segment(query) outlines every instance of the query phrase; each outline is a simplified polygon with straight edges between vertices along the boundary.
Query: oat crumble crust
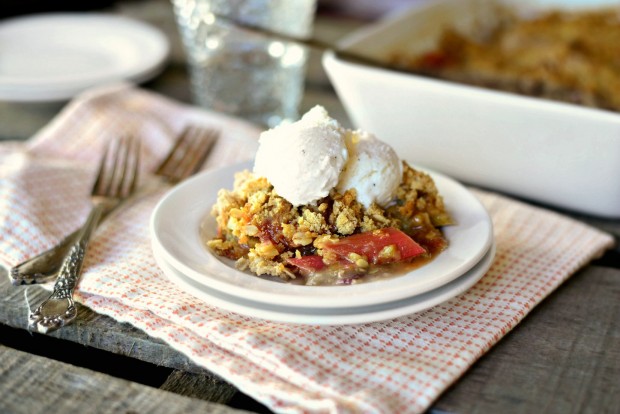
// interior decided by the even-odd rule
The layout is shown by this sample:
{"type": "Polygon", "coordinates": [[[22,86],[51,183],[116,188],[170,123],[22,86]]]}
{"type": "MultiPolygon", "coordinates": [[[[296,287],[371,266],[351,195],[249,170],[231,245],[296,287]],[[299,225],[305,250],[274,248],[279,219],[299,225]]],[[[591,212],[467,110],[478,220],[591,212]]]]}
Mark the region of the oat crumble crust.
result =
{"type": "Polygon", "coordinates": [[[393,56],[395,64],[413,68],[429,75],[452,81],[533,96],[615,111],[620,111],[620,55],[617,50],[620,39],[620,14],[617,7],[598,11],[584,12],[552,12],[530,19],[521,19],[504,10],[498,10],[498,25],[493,30],[481,29],[477,31],[476,38],[462,34],[455,29],[446,28],[442,34],[437,49],[421,56],[410,56],[404,53],[398,53],[393,56]]]}
{"type": "Polygon", "coordinates": [[[217,254],[236,260],[237,268],[248,269],[258,275],[270,275],[289,280],[297,277],[293,267],[286,264],[287,259],[312,253],[322,255],[321,245],[327,240],[388,227],[396,227],[408,233],[415,232],[414,228],[420,227],[425,229],[418,238],[442,237],[439,226],[451,224],[451,219],[431,177],[403,162],[403,180],[396,193],[396,202],[385,210],[374,203],[367,209],[356,200],[355,190],[348,190],[342,195],[332,189],[331,194],[312,205],[296,207],[276,194],[266,178],[256,176],[248,170],[236,173],[232,190],[221,189],[211,213],[216,219],[219,235],[205,243],[217,254]]]}

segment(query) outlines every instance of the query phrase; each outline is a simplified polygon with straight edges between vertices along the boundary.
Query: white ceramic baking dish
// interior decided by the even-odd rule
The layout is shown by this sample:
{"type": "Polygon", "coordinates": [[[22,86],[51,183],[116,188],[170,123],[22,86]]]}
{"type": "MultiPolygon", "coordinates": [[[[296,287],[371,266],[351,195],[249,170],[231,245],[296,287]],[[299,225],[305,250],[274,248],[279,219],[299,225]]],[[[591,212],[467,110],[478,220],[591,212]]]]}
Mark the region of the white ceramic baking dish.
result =
{"type": "MultiPolygon", "coordinates": [[[[620,217],[620,114],[613,112],[470,86],[399,72],[374,68],[341,59],[331,51],[323,56],[323,65],[354,125],[373,133],[393,146],[402,158],[412,163],[442,172],[466,183],[496,190],[558,207],[593,215],[612,218],[620,217]]],[[[341,43],[341,47],[381,58],[396,50],[419,52],[432,48],[445,26],[454,26],[466,31],[482,21],[493,19],[495,0],[441,0],[429,2],[355,33],[341,43]]],[[[597,0],[549,1],[516,0],[502,2],[526,12],[561,7],[566,8],[599,7],[620,3],[597,0]]]]}

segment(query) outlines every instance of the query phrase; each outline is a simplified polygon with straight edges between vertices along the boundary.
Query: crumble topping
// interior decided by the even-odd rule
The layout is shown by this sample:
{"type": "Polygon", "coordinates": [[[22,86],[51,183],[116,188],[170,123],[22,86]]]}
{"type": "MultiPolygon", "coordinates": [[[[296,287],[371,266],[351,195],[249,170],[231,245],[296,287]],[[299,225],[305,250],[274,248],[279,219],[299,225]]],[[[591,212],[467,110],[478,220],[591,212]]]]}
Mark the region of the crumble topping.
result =
{"type": "MultiPolygon", "coordinates": [[[[235,260],[238,268],[250,270],[258,275],[269,275],[289,280],[307,277],[298,267],[291,265],[290,259],[298,259],[309,256],[322,258],[323,262],[336,264],[339,260],[333,250],[327,249],[331,244],[348,236],[371,232],[381,237],[380,229],[396,228],[401,230],[426,249],[424,256],[427,261],[446,247],[447,243],[439,227],[453,223],[431,177],[403,162],[403,176],[392,203],[384,208],[373,202],[368,208],[356,200],[356,189],[350,189],[341,194],[334,189],[325,197],[311,204],[296,207],[276,193],[267,179],[246,171],[236,173],[233,188],[220,190],[211,214],[216,218],[218,235],[205,243],[217,254],[235,260]]],[[[351,252],[346,258],[346,264],[340,266],[358,275],[372,269],[371,257],[351,252]]],[[[400,253],[395,245],[387,245],[380,250],[374,260],[378,263],[392,259],[400,259],[400,253]]],[[[320,274],[312,280],[306,280],[305,284],[334,284],[339,282],[321,280],[320,274]]],[[[351,282],[350,273],[345,272],[341,279],[351,282]]]]}
{"type": "Polygon", "coordinates": [[[495,89],[615,111],[620,111],[620,55],[617,50],[620,39],[620,14],[616,8],[595,11],[567,12],[554,11],[530,18],[519,17],[504,9],[499,15],[499,24],[490,30],[479,29],[475,39],[450,27],[444,30],[437,48],[421,55],[414,56],[398,53],[393,56],[393,62],[403,67],[409,67],[438,78],[495,89]]]}

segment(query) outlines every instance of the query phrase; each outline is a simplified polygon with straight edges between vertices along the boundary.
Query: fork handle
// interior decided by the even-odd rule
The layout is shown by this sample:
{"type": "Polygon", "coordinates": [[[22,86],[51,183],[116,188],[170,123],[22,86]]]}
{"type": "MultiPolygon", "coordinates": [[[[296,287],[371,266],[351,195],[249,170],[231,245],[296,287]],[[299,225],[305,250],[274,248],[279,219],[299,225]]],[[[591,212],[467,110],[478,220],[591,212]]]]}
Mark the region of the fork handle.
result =
{"type": "Polygon", "coordinates": [[[96,205],[92,208],[86,221],[80,230],[79,237],[71,247],[68,254],[64,259],[61,266],[59,275],[55,283],[51,295],[33,312],[29,316],[29,329],[41,333],[47,333],[58,329],[74,320],[77,314],[77,310],[73,298],[73,293],[79,279],[85,254],[91,235],[99,222],[106,206],[102,203],[96,205]]]}
{"type": "Polygon", "coordinates": [[[9,273],[9,277],[13,285],[18,285],[44,283],[54,280],[57,276],[60,270],[63,258],[67,256],[70,249],[76,242],[81,230],[81,227],[67,236],[50,249],[28,259],[13,267],[9,273]]]}
{"type": "MultiPolygon", "coordinates": [[[[9,275],[9,279],[14,286],[22,285],[46,283],[56,279],[59,273],[64,257],[66,257],[71,247],[76,243],[83,226],[68,235],[55,245],[49,249],[35,256],[29,258],[11,268],[9,275]]],[[[112,212],[113,208],[109,208],[104,211],[98,222],[103,220],[112,212]]]]}

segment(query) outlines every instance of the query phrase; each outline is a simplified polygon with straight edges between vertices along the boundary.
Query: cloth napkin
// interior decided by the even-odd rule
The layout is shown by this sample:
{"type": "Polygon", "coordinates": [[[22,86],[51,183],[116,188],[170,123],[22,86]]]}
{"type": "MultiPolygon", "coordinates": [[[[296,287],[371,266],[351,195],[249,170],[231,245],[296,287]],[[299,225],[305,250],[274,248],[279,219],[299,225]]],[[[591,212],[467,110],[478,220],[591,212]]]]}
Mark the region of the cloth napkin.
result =
{"type": "MultiPolygon", "coordinates": [[[[155,263],[149,240],[149,222],[151,211],[169,188],[162,185],[141,194],[102,223],[90,245],[76,299],[97,312],[132,324],[190,357],[197,364],[211,370],[277,412],[421,413],[483,354],[514,327],[533,308],[578,269],[613,245],[612,237],[581,222],[492,193],[472,190],[492,215],[498,254],[487,274],[467,292],[425,311],[383,322],[340,326],[319,326],[276,323],[227,312],[195,298],[169,281],[155,263]]],[[[102,148],[109,139],[129,134],[141,138],[145,178],[164,155],[175,137],[189,121],[218,127],[224,133],[205,169],[253,158],[259,129],[232,118],[184,105],[130,85],[116,85],[89,91],[68,104],[52,122],[27,142],[0,144],[0,263],[8,268],[49,247],[81,224],[89,208],[88,193],[102,148]]]]}

